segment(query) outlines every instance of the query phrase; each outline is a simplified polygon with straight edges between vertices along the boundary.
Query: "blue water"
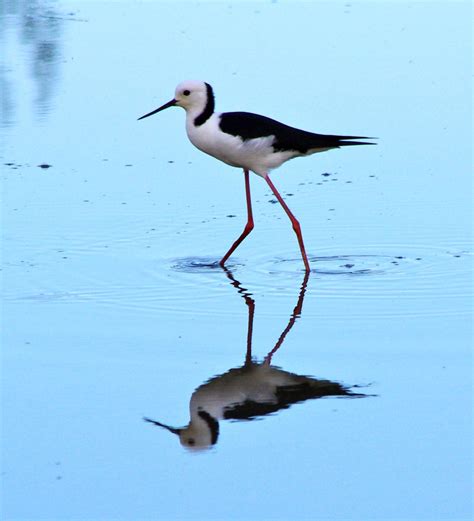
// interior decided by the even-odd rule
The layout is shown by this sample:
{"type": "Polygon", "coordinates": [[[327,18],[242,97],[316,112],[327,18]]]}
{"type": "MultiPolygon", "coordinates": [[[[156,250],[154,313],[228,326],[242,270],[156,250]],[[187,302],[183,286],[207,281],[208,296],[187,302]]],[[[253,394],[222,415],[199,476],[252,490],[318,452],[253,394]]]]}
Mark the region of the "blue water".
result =
{"type": "MultiPolygon", "coordinates": [[[[1,5],[1,131],[3,327],[2,337],[3,399],[3,520],[100,520],[179,519],[468,520],[472,513],[472,120],[471,4],[467,2],[200,3],[182,2],[25,2],[6,0],[1,5]],[[179,80],[200,78],[214,85],[218,110],[248,110],[315,132],[378,136],[378,147],[355,147],[288,162],[271,177],[300,221],[313,271],[306,281],[292,226],[261,178],[251,176],[256,228],[230,260],[228,273],[215,265],[243,229],[246,217],[243,173],[200,153],[186,139],[182,109],[171,109],[138,123],[136,118],[171,99],[179,80]],[[185,448],[174,433],[142,420],[146,417],[177,429],[189,426],[191,401],[223,409],[202,447],[185,448]],[[256,403],[264,387],[277,379],[306,377],[306,387],[279,385],[278,399],[256,403]],[[314,380],[325,392],[303,395],[314,380]],[[270,379],[249,378],[253,371],[270,373],[270,379]]],[[[207,421],[196,417],[191,425],[203,425],[194,442],[206,431],[207,421]]]]}

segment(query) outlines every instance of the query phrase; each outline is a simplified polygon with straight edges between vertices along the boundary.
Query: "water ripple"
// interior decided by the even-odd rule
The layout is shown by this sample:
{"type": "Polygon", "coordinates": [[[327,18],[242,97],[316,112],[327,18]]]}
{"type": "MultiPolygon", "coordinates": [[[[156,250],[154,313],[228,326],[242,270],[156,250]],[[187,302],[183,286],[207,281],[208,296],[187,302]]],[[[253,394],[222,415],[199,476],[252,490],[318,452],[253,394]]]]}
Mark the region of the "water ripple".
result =
{"type": "MultiPolygon", "coordinates": [[[[312,270],[307,295],[306,314],[338,320],[361,317],[407,317],[462,315],[470,313],[469,305],[472,287],[467,283],[472,263],[472,253],[465,244],[446,247],[395,244],[391,245],[359,245],[357,251],[338,253],[330,247],[317,256],[309,255],[312,270]]],[[[42,279],[42,287],[38,288],[37,279],[41,266],[30,268],[34,286],[5,295],[8,301],[21,301],[74,303],[83,302],[140,313],[161,313],[220,316],[243,312],[229,287],[229,282],[218,263],[220,257],[209,256],[197,257],[159,258],[152,252],[146,255],[115,257],[110,251],[82,254],[76,249],[76,254],[62,264],[58,263],[54,278],[42,279]]],[[[293,298],[301,283],[304,274],[301,257],[280,251],[275,256],[261,251],[247,259],[238,256],[231,258],[228,267],[251,293],[272,297],[275,305],[262,310],[263,314],[274,315],[276,304],[283,299],[293,298]]]]}

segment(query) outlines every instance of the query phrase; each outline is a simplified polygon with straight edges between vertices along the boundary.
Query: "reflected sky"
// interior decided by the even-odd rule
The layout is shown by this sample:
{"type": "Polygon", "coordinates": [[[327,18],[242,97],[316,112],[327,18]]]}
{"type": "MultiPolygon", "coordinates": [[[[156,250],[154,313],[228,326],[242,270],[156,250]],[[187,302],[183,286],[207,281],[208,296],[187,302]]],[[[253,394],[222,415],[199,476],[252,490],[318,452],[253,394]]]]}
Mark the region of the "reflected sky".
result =
{"type": "Polygon", "coordinates": [[[31,108],[39,119],[43,118],[51,111],[54,93],[58,86],[62,56],[61,48],[65,16],[63,10],[58,9],[58,2],[39,0],[26,1],[21,0],[5,0],[0,7],[0,40],[3,50],[0,71],[0,81],[2,93],[2,126],[11,126],[18,117],[16,113],[21,98],[29,99],[31,108]],[[24,80],[20,74],[24,71],[32,80],[33,90],[24,80]]]}

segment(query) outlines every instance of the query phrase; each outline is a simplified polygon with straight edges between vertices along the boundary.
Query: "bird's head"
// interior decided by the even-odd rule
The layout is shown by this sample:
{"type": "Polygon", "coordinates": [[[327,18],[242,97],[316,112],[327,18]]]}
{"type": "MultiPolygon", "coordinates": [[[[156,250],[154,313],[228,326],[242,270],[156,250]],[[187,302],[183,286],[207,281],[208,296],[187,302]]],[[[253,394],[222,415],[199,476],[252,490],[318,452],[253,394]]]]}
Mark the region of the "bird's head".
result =
{"type": "Polygon", "coordinates": [[[170,426],[149,418],[144,418],[145,421],[165,429],[170,432],[178,436],[182,446],[188,449],[198,451],[208,449],[216,444],[219,436],[219,426],[218,421],[205,411],[199,411],[194,419],[186,427],[176,428],[170,426]]]}
{"type": "Polygon", "coordinates": [[[208,84],[202,81],[188,80],[182,82],[176,87],[174,98],[157,109],[137,119],[140,120],[155,114],[167,108],[174,106],[179,106],[188,111],[190,110],[199,114],[209,107],[212,113],[214,106],[214,97],[212,87],[208,84]]]}

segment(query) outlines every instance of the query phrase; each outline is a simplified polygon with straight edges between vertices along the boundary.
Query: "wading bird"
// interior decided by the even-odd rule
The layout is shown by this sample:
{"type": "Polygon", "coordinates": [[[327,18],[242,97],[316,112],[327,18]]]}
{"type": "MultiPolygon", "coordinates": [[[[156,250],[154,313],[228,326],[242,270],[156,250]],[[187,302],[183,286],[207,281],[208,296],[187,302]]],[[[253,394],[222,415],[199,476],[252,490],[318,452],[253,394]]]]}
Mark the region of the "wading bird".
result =
{"type": "Polygon", "coordinates": [[[244,169],[247,207],[247,223],[244,230],[221,260],[219,265],[224,266],[225,262],[254,227],[250,191],[249,170],[263,177],[288,216],[296,233],[306,272],[311,271],[304,245],[300,224],[294,216],[269,177],[269,171],[276,168],[290,159],[345,146],[375,144],[369,142],[353,140],[373,138],[358,136],[348,136],[317,134],[294,128],[264,116],[246,112],[215,112],[215,101],[212,86],[202,81],[184,81],[176,87],[174,98],[157,109],[137,119],[141,120],[172,106],[178,106],[186,109],[186,132],[192,144],[202,151],[230,165],[244,169]]]}

